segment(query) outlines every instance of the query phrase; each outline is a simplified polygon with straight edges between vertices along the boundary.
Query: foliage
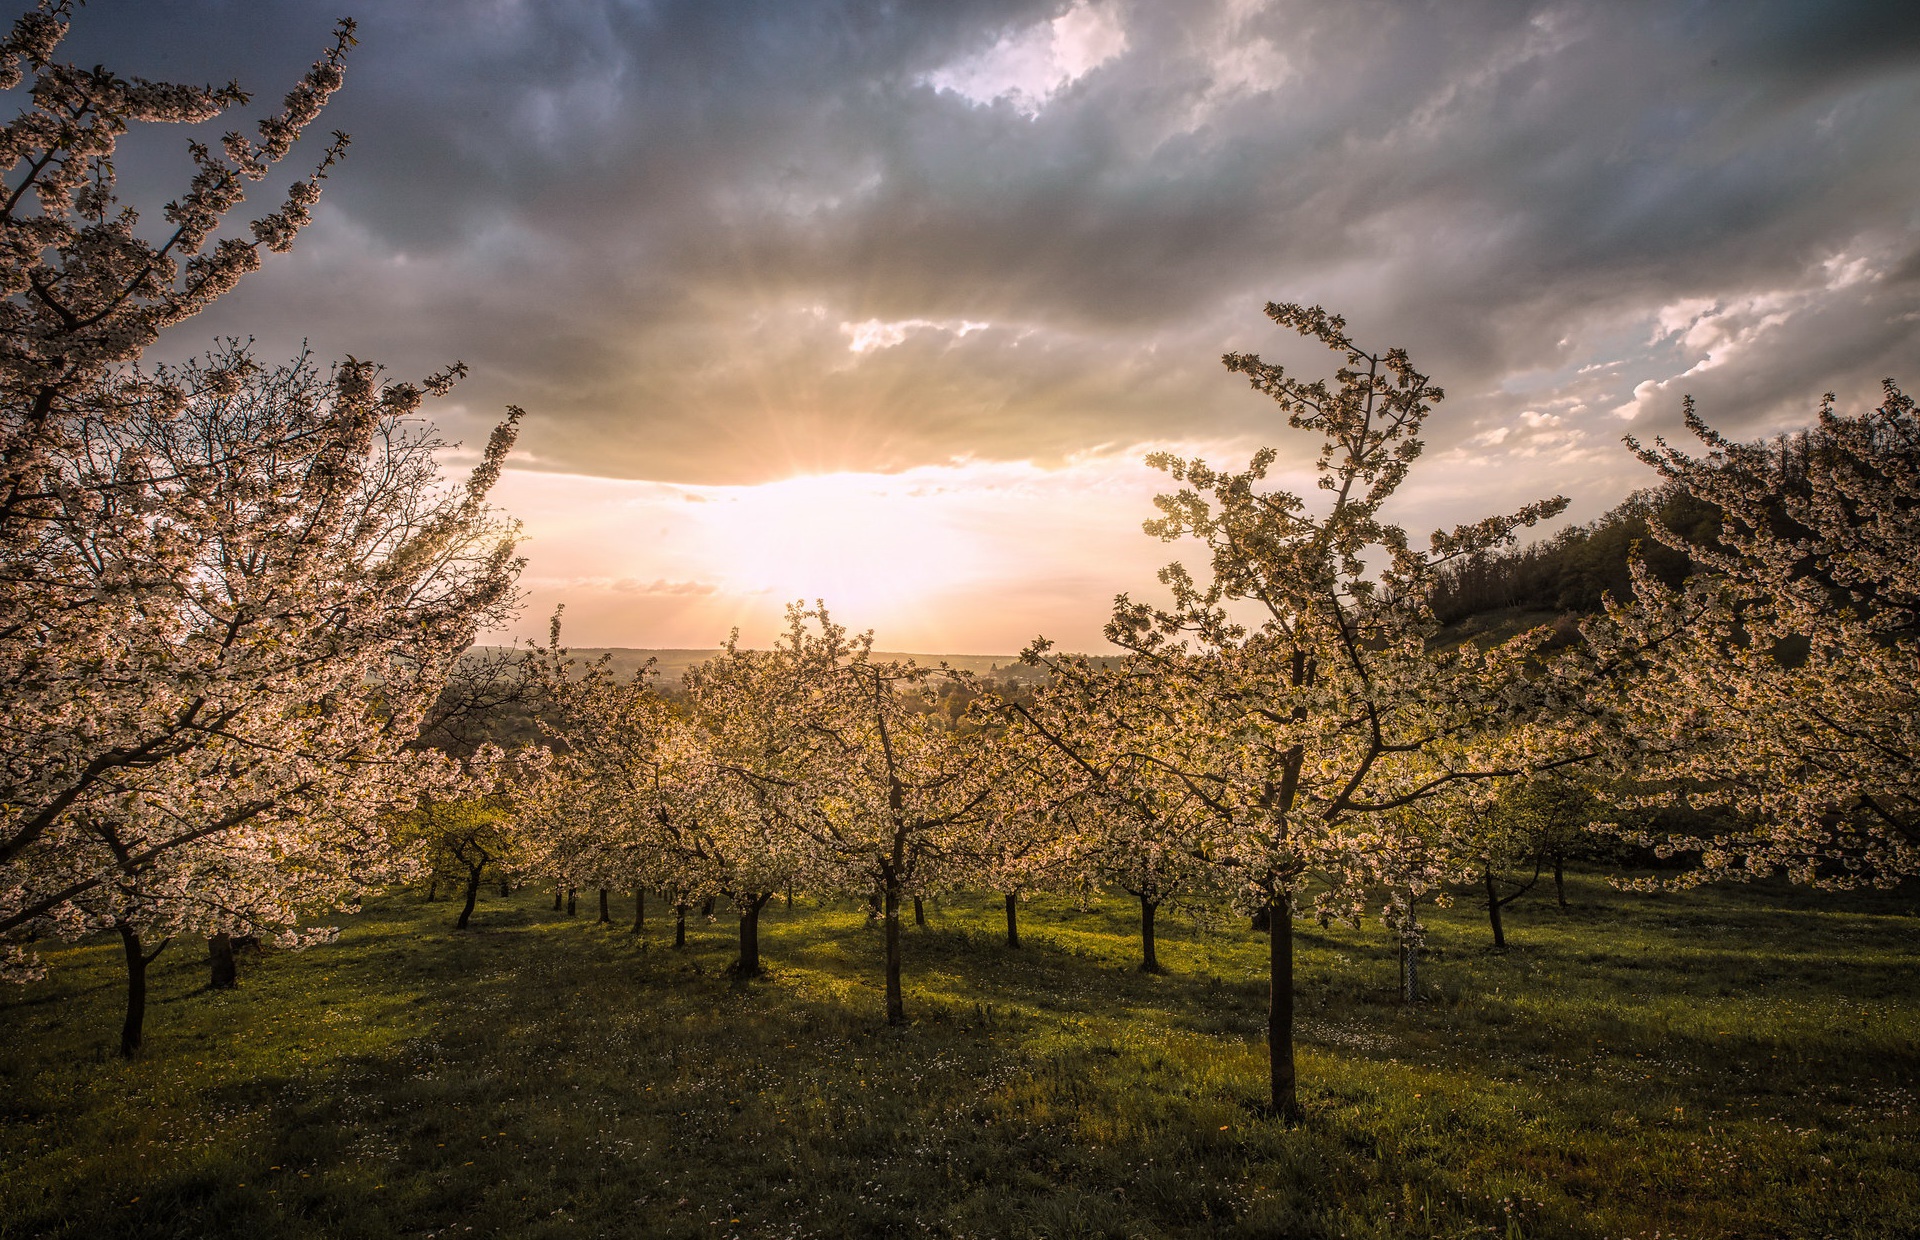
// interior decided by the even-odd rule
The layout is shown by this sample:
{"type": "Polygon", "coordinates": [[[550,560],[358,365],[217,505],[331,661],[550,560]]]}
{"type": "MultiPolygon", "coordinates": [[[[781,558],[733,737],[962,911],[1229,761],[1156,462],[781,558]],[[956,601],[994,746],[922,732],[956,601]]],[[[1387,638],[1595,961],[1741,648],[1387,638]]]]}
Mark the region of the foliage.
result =
{"type": "MultiPolygon", "coordinates": [[[[1701,864],[1676,880],[1685,883],[1786,873],[1799,881],[1828,886],[1889,885],[1920,871],[1920,425],[1912,400],[1889,381],[1880,407],[1860,415],[1839,415],[1828,397],[1814,429],[1764,446],[1733,443],[1710,429],[1688,402],[1685,422],[1709,450],[1698,459],[1661,442],[1634,450],[1668,479],[1726,514],[1718,541],[1690,550],[1703,570],[1677,589],[1640,570],[1635,599],[1588,628],[1597,650],[1625,666],[1616,707],[1630,768],[1647,791],[1641,803],[1684,803],[1724,814],[1713,832],[1641,837],[1665,851],[1698,852],[1701,864]]],[[[1655,525],[1655,534],[1671,547],[1683,544],[1684,533],[1655,525]]]]}

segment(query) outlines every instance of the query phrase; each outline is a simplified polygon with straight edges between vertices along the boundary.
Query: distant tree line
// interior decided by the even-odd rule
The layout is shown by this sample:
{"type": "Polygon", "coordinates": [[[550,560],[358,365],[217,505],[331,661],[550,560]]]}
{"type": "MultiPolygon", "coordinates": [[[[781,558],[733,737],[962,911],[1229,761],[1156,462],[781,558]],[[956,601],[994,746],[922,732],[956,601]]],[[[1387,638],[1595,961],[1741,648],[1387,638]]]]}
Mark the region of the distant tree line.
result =
{"type": "Polygon", "coordinates": [[[1695,571],[1695,561],[1685,549],[1670,546],[1652,536],[1655,523],[1679,534],[1689,543],[1711,543],[1717,536],[1722,516],[1716,507],[1699,499],[1675,482],[1638,491],[1595,521],[1568,527],[1547,538],[1519,547],[1492,549],[1446,565],[1437,573],[1432,602],[1434,617],[1444,625],[1506,609],[1583,615],[1601,612],[1607,599],[1619,601],[1633,597],[1633,563],[1640,560],[1661,583],[1676,587],[1695,571]]]}

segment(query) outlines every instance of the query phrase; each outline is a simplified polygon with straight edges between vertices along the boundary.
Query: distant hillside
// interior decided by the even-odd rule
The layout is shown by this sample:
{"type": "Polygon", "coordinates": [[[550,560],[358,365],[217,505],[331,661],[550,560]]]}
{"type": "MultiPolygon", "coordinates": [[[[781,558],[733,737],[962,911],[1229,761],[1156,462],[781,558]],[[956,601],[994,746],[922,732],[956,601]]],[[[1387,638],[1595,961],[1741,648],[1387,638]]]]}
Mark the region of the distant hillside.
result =
{"type": "MultiPolygon", "coordinates": [[[[649,659],[654,659],[660,685],[670,688],[678,687],[687,669],[722,653],[718,648],[691,649],[599,648],[575,647],[569,652],[578,663],[584,665],[609,655],[609,665],[618,677],[627,678],[640,670],[649,659]]],[[[911,661],[923,667],[934,667],[944,662],[955,669],[997,679],[1030,682],[1040,679],[1036,671],[1021,664],[1015,655],[976,655],[885,652],[876,651],[873,656],[880,661],[911,661]]],[[[504,651],[504,647],[476,647],[473,653],[482,654],[504,651]]]]}

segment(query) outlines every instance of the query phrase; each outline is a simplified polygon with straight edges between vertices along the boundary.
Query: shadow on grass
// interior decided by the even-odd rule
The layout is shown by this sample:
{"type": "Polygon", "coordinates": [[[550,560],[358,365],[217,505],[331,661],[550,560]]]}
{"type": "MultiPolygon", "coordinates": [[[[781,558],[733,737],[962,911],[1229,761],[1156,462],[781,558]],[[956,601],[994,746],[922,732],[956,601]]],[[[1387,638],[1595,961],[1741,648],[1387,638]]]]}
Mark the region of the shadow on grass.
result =
{"type": "MultiPolygon", "coordinates": [[[[1699,923],[1665,927],[1647,907],[1615,907],[1604,962],[1582,960],[1593,927],[1543,916],[1517,927],[1514,952],[1486,954],[1470,910],[1451,910],[1434,928],[1440,1001],[1408,1010],[1389,1002],[1392,958],[1378,931],[1302,930],[1302,1068],[1309,1121],[1292,1130],[1257,1116],[1264,1085],[1262,941],[1232,925],[1213,933],[1175,925],[1162,939],[1173,973],[1139,974],[1126,909],[1071,913],[1036,901],[1018,952],[997,938],[992,897],[948,900],[931,928],[907,933],[908,1029],[883,1025],[879,939],[856,907],[810,905],[763,921],[766,980],[743,984],[724,972],[735,953],[732,917],[694,924],[687,949],[672,950],[661,922],[642,935],[552,913],[533,895],[485,902],[473,932],[451,932],[446,907],[394,900],[353,922],[338,945],[260,962],[238,992],[196,993],[202,961],[181,962],[155,977],[170,1006],[142,1063],[83,1062],[74,1052],[105,1034],[10,1002],[27,1054],[0,1071],[10,1099],[0,1174],[0,1235],[380,1236],[458,1231],[516,1236],[1227,1235],[1618,1235],[1638,1232],[1899,1235],[1920,1200],[1910,1143],[1915,1003],[1883,1020],[1876,1082],[1844,1070],[1856,976],[1808,968],[1801,996],[1697,1001],[1698,960],[1630,968],[1616,960],[1680,951],[1699,923]],[[1798,1032],[1802,1051],[1781,1062],[1777,1034],[1798,1032]]],[[[71,1022],[97,1022],[117,1000],[105,951],[75,948],[52,987],[71,1022]]],[[[1810,948],[1792,909],[1750,954],[1716,943],[1711,962],[1740,985],[1810,948]]],[[[1855,964],[1900,942],[1897,926],[1831,945],[1855,964]]]]}

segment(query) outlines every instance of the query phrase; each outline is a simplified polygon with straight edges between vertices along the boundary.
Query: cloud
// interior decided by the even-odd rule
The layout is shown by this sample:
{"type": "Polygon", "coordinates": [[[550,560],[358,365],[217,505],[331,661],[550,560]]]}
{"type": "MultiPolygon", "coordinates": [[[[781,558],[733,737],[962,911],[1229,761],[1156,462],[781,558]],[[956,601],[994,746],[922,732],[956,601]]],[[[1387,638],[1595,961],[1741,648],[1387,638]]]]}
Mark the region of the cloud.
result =
{"type": "Polygon", "coordinates": [[[1112,4],[1096,5],[1082,0],[1060,16],[1005,33],[986,48],[926,74],[920,79],[938,91],[950,91],[979,106],[1005,101],[1021,115],[1034,116],[1061,91],[1126,50],[1127,37],[1112,4]]]}
{"type": "Polygon", "coordinates": [[[873,318],[860,323],[840,323],[839,330],[849,338],[848,351],[858,354],[894,347],[904,342],[913,333],[928,329],[959,338],[990,327],[991,323],[960,320],[942,322],[917,318],[888,322],[873,318]]]}
{"type": "MultiPolygon", "coordinates": [[[[474,372],[444,416],[471,443],[506,402],[529,408],[522,443],[540,470],[700,486],[757,484],[801,472],[900,472],[965,458],[1059,467],[1092,445],[1193,438],[1246,446],[1271,438],[1296,463],[1312,455],[1217,358],[1248,348],[1321,374],[1326,360],[1259,316],[1266,299],[1316,301],[1345,312],[1363,343],[1402,346],[1451,393],[1426,428],[1431,451],[1475,487],[1418,491],[1436,505],[1506,506],[1559,490],[1591,509],[1646,481],[1616,435],[1672,431],[1683,392],[1731,434],[1759,434],[1805,421],[1824,390],[1853,403],[1913,363],[1920,325],[1920,8],[1854,0],[1680,6],[1652,0],[1407,5],[1387,0],[809,0],[449,0],[367,12],[345,90],[325,120],[355,135],[307,237],[168,342],[191,353],[218,331],[384,360],[408,376],[463,358],[474,372]]],[[[270,101],[319,50],[335,12],[317,0],[258,6],[97,0],[78,12],[73,58],[147,76],[242,82],[270,101]]],[[[183,184],[184,158],[175,138],[125,163],[161,203],[183,184]]]]}

